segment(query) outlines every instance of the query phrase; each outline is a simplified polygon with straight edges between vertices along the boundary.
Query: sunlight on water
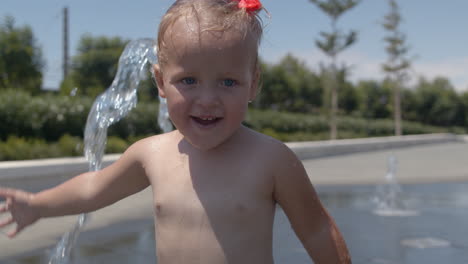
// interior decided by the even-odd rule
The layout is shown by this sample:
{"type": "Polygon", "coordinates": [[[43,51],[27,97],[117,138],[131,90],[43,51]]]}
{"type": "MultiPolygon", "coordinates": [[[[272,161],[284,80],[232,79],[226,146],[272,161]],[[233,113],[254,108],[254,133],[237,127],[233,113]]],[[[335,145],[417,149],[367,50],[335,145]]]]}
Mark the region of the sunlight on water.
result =
{"type": "Polygon", "coordinates": [[[450,247],[451,245],[452,244],[448,241],[442,239],[430,237],[429,237],[424,238],[406,239],[405,239],[401,241],[401,245],[409,247],[422,249],[431,248],[443,248],[450,247]]]}
{"type": "MultiPolygon", "coordinates": [[[[120,58],[117,73],[110,87],[103,93],[97,97],[89,113],[85,129],[85,146],[84,148],[85,156],[89,163],[89,171],[95,171],[101,168],[107,137],[107,130],[109,126],[117,122],[124,117],[136,106],[137,100],[137,89],[140,81],[147,78],[148,65],[153,64],[157,62],[155,41],[151,39],[140,39],[131,42],[126,46],[120,58]]],[[[70,255],[80,231],[85,224],[88,217],[87,214],[80,215],[77,223],[72,230],[63,236],[52,253],[48,264],[64,264],[69,262],[70,255]]],[[[160,106],[158,118],[158,124],[164,132],[168,132],[172,130],[172,125],[169,119],[166,102],[163,98],[160,98],[160,106]]]]}

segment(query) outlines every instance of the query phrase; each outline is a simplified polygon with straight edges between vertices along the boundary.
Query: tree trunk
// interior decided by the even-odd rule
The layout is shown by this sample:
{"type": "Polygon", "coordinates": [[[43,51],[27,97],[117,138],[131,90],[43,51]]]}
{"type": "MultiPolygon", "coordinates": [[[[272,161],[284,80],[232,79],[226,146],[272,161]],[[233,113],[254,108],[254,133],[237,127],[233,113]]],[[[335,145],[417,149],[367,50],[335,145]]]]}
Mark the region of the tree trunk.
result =
{"type": "Polygon", "coordinates": [[[331,106],[330,127],[330,139],[333,140],[337,139],[337,120],[338,100],[337,87],[336,74],[334,70],[333,71],[331,91],[331,106]]]}
{"type": "Polygon", "coordinates": [[[394,85],[394,124],[395,134],[396,136],[400,136],[402,135],[401,116],[401,103],[400,86],[400,82],[396,81],[394,85]]]}

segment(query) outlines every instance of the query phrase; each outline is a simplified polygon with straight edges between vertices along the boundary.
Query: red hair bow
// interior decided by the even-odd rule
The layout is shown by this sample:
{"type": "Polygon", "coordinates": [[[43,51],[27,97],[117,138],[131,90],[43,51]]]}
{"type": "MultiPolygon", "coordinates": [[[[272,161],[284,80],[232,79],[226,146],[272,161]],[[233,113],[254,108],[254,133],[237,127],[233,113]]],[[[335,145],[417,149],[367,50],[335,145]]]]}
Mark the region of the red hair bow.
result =
{"type": "Polygon", "coordinates": [[[248,13],[251,13],[260,10],[262,7],[262,5],[259,0],[234,0],[239,2],[238,5],[239,8],[245,8],[248,13]]]}

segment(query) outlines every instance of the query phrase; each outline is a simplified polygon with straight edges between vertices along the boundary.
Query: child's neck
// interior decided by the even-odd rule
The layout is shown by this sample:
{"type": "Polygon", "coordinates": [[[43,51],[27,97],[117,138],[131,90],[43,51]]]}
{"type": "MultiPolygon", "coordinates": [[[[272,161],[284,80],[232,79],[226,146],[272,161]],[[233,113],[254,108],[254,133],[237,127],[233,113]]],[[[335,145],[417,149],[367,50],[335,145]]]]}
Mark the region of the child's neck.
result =
{"type": "Polygon", "coordinates": [[[178,145],[180,153],[193,154],[205,156],[219,155],[231,151],[237,147],[241,146],[242,142],[249,133],[249,129],[245,126],[241,125],[231,136],[224,141],[214,147],[207,149],[202,149],[195,146],[188,141],[178,130],[176,131],[180,137],[179,146],[178,145]]]}

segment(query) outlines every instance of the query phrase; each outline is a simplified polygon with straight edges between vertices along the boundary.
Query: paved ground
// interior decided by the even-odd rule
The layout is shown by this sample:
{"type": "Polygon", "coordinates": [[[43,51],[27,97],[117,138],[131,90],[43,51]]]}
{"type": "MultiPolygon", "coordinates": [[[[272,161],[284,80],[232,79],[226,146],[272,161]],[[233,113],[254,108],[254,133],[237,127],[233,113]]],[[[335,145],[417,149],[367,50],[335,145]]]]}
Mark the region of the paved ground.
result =
{"type": "Polygon", "coordinates": [[[314,184],[345,184],[378,183],[383,182],[387,167],[387,160],[389,156],[393,155],[397,158],[398,166],[396,175],[399,182],[404,183],[430,182],[447,181],[468,180],[468,143],[463,143],[455,142],[451,143],[429,145],[380,151],[369,152],[318,159],[306,160],[303,162],[308,172],[311,179],[314,184]]]}
{"type": "MultiPolygon", "coordinates": [[[[446,143],[441,144],[363,153],[330,157],[303,161],[313,183],[319,188],[321,184],[369,184],[382,182],[386,173],[388,156],[394,154],[398,161],[398,168],[397,175],[399,182],[404,183],[456,181],[468,181],[468,143],[446,143]]],[[[70,229],[76,221],[76,216],[58,218],[42,220],[27,229],[15,239],[11,240],[0,233],[0,264],[3,258],[54,245],[62,234],[70,229]]],[[[91,219],[86,226],[86,230],[93,230],[117,223],[152,218],[151,195],[149,189],[142,192],[92,214],[91,219]]],[[[53,184],[53,180],[42,179],[42,182],[31,183],[27,188],[32,190],[53,184]]],[[[17,187],[22,183],[8,182],[0,182],[0,185],[7,185],[17,187]]]]}

